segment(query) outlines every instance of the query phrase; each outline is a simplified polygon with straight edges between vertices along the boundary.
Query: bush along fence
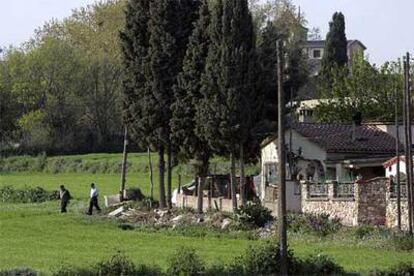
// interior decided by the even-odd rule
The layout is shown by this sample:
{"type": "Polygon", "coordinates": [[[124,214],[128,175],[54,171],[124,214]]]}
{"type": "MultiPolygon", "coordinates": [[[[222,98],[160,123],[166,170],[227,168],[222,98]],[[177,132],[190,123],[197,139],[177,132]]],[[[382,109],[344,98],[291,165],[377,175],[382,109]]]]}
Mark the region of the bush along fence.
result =
{"type": "Polygon", "coordinates": [[[328,214],[332,217],[339,217],[345,225],[354,226],[367,224],[376,225],[385,225],[387,220],[387,206],[392,203],[387,196],[387,192],[390,188],[388,178],[375,178],[368,181],[359,180],[354,183],[342,183],[334,181],[323,183],[318,183],[306,181],[302,182],[302,211],[306,213],[324,213],[328,214]]]}

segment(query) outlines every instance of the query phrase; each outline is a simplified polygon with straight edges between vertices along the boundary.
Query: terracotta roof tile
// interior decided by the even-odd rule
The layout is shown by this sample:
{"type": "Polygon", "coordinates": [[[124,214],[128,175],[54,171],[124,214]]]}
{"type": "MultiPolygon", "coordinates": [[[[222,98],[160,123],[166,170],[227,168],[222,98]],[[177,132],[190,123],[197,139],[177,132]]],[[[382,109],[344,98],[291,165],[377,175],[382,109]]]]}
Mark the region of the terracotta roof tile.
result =
{"type": "Polygon", "coordinates": [[[353,129],[353,125],[337,124],[327,124],[305,123],[297,123],[292,127],[303,136],[317,144],[328,152],[349,153],[366,153],[387,154],[395,152],[395,138],[373,125],[363,125],[355,127],[355,140],[352,139],[353,129]]]}

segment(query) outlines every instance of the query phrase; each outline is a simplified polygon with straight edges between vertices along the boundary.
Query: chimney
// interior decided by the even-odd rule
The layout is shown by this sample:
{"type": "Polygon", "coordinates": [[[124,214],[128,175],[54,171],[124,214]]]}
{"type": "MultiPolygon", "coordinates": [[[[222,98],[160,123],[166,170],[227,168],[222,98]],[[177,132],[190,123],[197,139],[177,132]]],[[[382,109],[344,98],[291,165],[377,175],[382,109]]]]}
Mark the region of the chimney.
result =
{"type": "Polygon", "coordinates": [[[356,141],[357,137],[356,136],[356,130],[357,126],[361,126],[362,122],[362,113],[358,111],[352,117],[352,131],[351,138],[353,142],[356,141]]]}

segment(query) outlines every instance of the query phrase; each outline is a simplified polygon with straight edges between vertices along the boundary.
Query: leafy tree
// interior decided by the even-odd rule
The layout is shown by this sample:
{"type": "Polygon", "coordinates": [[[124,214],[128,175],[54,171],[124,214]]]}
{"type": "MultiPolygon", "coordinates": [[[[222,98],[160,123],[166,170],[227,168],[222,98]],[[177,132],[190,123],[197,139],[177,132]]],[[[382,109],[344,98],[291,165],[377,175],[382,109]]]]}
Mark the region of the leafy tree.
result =
{"type": "Polygon", "coordinates": [[[352,66],[349,73],[348,68],[336,69],[332,71],[332,88],[320,87],[322,99],[315,111],[318,121],[325,122],[342,122],[349,123],[352,119],[352,115],[358,112],[362,113],[364,120],[370,120],[391,121],[394,117],[394,109],[389,107],[394,105],[396,90],[402,99],[403,84],[402,67],[400,62],[385,63],[382,67],[377,68],[366,61],[362,55],[356,55],[352,61],[352,66]]]}

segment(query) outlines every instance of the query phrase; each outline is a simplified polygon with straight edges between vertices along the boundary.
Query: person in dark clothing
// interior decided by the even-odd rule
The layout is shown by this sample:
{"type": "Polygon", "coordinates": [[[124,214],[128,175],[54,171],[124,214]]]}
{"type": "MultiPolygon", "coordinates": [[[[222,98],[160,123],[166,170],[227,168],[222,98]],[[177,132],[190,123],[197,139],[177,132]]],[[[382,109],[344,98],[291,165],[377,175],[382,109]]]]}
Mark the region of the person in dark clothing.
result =
{"type": "Polygon", "coordinates": [[[71,198],[70,193],[64,186],[65,185],[61,185],[60,188],[60,194],[59,192],[61,203],[61,213],[66,213],[67,211],[67,209],[66,209],[70,199],[71,198]]]}
{"type": "Polygon", "coordinates": [[[92,216],[93,208],[94,206],[98,211],[102,211],[101,210],[98,204],[98,199],[99,193],[97,188],[94,182],[93,184],[92,182],[91,187],[90,194],[89,209],[87,214],[92,216]]]}

